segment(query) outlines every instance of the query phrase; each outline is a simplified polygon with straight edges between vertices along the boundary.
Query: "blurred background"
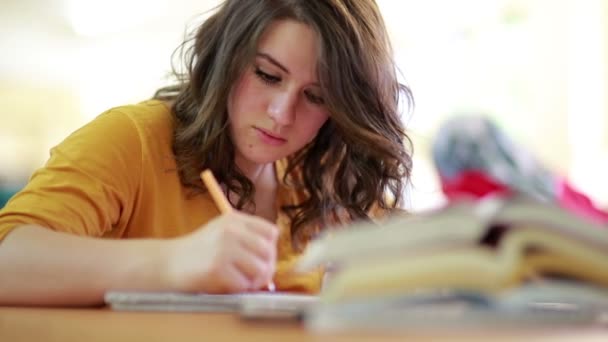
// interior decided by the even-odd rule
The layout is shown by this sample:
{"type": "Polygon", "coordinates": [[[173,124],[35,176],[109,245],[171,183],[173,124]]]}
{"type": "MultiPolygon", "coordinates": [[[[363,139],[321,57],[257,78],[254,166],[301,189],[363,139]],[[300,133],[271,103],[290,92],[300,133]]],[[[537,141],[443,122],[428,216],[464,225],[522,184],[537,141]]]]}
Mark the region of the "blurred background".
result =
{"type": "MultiPolygon", "coordinates": [[[[567,178],[602,207],[608,208],[608,122],[606,98],[607,92],[608,2],[603,0],[378,0],[393,41],[396,57],[405,82],[412,88],[416,102],[415,112],[404,117],[415,146],[413,186],[409,203],[413,210],[421,210],[439,205],[444,201],[430,156],[430,143],[439,124],[447,118],[460,113],[481,113],[492,117],[515,141],[538,157],[544,165],[567,178]]],[[[43,165],[50,149],[71,132],[108,108],[149,98],[155,90],[169,82],[171,54],[181,41],[186,30],[206,16],[202,14],[220,2],[211,0],[1,0],[0,5],[0,186],[6,194],[20,188],[35,169],[43,165]]]]}

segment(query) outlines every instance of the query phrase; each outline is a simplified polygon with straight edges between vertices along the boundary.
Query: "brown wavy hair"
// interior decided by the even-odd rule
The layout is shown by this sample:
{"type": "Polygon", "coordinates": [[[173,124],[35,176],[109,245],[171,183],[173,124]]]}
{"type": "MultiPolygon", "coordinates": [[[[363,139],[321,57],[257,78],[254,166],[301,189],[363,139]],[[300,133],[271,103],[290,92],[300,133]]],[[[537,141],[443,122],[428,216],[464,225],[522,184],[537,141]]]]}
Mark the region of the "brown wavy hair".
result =
{"type": "Polygon", "coordinates": [[[413,102],[411,90],[397,81],[397,69],[392,57],[392,50],[384,23],[376,3],[372,0],[228,0],[219,6],[175,52],[185,64],[181,71],[174,67],[177,84],[157,90],[154,98],[171,101],[175,124],[173,147],[182,184],[196,191],[206,191],[198,175],[201,170],[209,167],[229,191],[239,195],[239,203],[232,203],[239,209],[253,201],[254,186],[234,164],[235,149],[229,134],[227,108],[228,96],[234,83],[254,59],[259,39],[271,22],[283,19],[292,19],[308,25],[317,33],[319,48],[317,76],[330,117],[310,144],[288,158],[289,163],[284,181],[297,179],[309,196],[304,202],[282,208],[292,217],[291,233],[293,237],[311,236],[313,229],[368,218],[373,207],[389,213],[400,207],[405,186],[410,179],[412,164],[411,156],[412,144],[405,131],[398,108],[402,99],[410,109],[413,102]]]}

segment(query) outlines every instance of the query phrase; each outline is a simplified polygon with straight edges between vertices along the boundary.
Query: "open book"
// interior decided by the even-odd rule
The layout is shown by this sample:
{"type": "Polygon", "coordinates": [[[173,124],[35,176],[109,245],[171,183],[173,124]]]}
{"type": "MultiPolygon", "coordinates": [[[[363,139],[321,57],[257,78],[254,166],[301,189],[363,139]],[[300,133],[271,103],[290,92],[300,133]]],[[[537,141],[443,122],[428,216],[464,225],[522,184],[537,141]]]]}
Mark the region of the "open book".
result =
{"type": "Polygon", "coordinates": [[[300,261],[299,268],[305,270],[324,264],[332,264],[337,270],[322,291],[320,301],[327,304],[358,298],[383,297],[430,289],[446,289],[491,294],[509,290],[538,279],[567,279],[608,289],[608,228],[585,221],[556,206],[520,197],[510,198],[492,198],[477,202],[460,202],[430,213],[410,217],[390,219],[379,227],[372,224],[360,224],[348,230],[339,231],[311,243],[300,261]]]}
{"type": "Polygon", "coordinates": [[[553,326],[557,326],[563,329],[567,327],[606,327],[608,314],[608,290],[566,281],[547,281],[540,283],[532,283],[497,294],[490,295],[472,291],[453,290],[435,291],[421,291],[407,294],[352,298],[346,301],[327,304],[321,302],[308,313],[305,323],[308,329],[318,332],[369,331],[386,333],[390,332],[439,331],[471,329],[480,330],[486,329],[494,332],[498,329],[513,329],[517,330],[553,326]]]}

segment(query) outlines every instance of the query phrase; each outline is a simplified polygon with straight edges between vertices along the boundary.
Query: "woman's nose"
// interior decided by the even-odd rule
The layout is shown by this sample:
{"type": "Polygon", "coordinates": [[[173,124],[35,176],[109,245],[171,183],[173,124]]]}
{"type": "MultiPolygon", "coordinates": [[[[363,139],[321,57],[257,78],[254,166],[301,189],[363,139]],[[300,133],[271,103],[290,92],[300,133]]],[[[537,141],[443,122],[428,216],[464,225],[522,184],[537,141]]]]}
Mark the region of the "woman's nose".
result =
{"type": "Polygon", "coordinates": [[[278,124],[282,126],[286,126],[290,125],[294,122],[295,118],[295,108],[297,100],[297,95],[289,92],[282,92],[274,95],[269,104],[268,112],[270,117],[278,124]]]}

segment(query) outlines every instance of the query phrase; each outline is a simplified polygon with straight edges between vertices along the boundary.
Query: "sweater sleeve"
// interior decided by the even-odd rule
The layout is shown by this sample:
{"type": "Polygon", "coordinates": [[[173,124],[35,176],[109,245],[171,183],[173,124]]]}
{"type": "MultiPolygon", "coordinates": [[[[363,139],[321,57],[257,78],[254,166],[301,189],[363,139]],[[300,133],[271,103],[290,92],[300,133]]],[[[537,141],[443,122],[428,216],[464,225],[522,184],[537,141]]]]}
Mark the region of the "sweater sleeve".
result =
{"type": "Polygon", "coordinates": [[[141,177],[142,151],[141,133],[132,118],[118,109],[114,109],[106,112],[72,134],[57,146],[53,148],[46,164],[32,175],[28,184],[10,200],[0,212],[0,242],[12,229],[25,224],[34,224],[55,230],[80,235],[101,236],[109,231],[120,222],[128,220],[134,206],[141,177]]]}

